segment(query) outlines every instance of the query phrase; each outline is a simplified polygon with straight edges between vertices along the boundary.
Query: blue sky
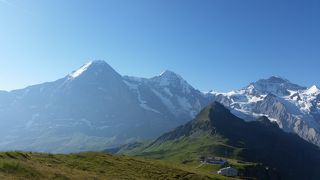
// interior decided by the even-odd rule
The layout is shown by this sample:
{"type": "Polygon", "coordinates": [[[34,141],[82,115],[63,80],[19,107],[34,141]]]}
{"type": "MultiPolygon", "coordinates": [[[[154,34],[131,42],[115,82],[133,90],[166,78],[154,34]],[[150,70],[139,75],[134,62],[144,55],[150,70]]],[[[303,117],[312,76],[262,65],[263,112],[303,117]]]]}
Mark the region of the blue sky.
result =
{"type": "Polygon", "coordinates": [[[0,89],[8,90],[24,87],[28,85],[54,80],[62,77],[86,62],[95,59],[104,59],[121,74],[146,77],[150,77],[159,74],[166,69],[172,70],[183,76],[190,84],[201,90],[212,90],[227,91],[240,88],[255,80],[273,75],[279,75],[299,84],[307,86],[314,84],[320,85],[320,1],[314,0],[186,0],[45,0],[0,0],[0,89]]]}

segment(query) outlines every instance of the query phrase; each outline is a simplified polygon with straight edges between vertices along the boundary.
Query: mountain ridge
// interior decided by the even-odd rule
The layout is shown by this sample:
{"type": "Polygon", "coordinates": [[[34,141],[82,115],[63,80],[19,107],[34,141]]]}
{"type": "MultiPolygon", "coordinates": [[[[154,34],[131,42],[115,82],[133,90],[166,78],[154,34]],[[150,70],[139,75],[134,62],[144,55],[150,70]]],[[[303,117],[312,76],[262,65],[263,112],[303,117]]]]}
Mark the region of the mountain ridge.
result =
{"type": "Polygon", "coordinates": [[[292,132],[296,133],[301,137],[315,144],[320,145],[319,138],[320,127],[318,123],[319,121],[320,99],[317,93],[317,89],[313,86],[309,88],[297,85],[283,78],[275,77],[271,77],[268,79],[263,79],[249,85],[239,90],[228,92],[230,93],[222,93],[210,92],[214,97],[213,99],[220,102],[231,109],[237,116],[250,121],[254,119],[258,116],[266,116],[270,119],[277,122],[282,129],[288,132],[292,132]],[[310,88],[312,93],[310,93],[310,88]]]}
{"type": "Polygon", "coordinates": [[[69,74],[56,81],[30,86],[23,89],[0,93],[0,122],[2,122],[0,149],[5,150],[15,149],[60,152],[65,152],[95,150],[101,150],[107,147],[116,146],[138,140],[151,139],[182,124],[196,116],[210,102],[217,101],[229,108],[232,113],[248,121],[254,120],[259,116],[266,116],[277,123],[285,131],[298,133],[300,137],[320,146],[320,96],[317,87],[306,88],[291,83],[287,80],[277,77],[272,77],[268,79],[259,81],[257,88],[252,84],[239,90],[226,93],[203,93],[193,87],[179,75],[168,70],[157,76],[149,78],[142,78],[122,76],[103,60],[89,62],[73,72],[78,76],[73,77],[69,74]],[[58,146],[62,143],[66,148],[58,146]],[[270,84],[264,83],[271,80],[270,84]],[[275,96],[271,96],[274,91],[275,96]]]}
{"type": "Polygon", "coordinates": [[[0,146],[0,150],[26,150],[52,152],[71,152],[95,150],[102,150],[109,146],[115,146],[135,140],[152,138],[179,125],[191,117],[207,102],[201,97],[201,93],[192,88],[188,83],[179,76],[175,74],[177,78],[167,79],[163,74],[160,81],[151,78],[145,81],[138,78],[133,79],[120,75],[104,61],[92,61],[82,66],[68,75],[58,80],[32,86],[19,90],[4,93],[0,100],[0,120],[4,124],[9,123],[1,128],[2,134],[0,146]],[[163,84],[161,80],[168,80],[169,84],[163,84]]]}

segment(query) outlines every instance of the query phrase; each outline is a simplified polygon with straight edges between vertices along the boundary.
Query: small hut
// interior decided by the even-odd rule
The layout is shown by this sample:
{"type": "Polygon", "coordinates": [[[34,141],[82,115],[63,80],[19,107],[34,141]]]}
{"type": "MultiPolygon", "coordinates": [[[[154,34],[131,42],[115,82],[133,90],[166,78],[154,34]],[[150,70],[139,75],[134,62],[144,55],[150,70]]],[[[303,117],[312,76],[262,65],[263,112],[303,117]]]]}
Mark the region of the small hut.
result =
{"type": "Polygon", "coordinates": [[[229,167],[221,169],[218,171],[218,174],[225,176],[232,177],[236,177],[238,174],[238,172],[235,168],[229,167]]]}

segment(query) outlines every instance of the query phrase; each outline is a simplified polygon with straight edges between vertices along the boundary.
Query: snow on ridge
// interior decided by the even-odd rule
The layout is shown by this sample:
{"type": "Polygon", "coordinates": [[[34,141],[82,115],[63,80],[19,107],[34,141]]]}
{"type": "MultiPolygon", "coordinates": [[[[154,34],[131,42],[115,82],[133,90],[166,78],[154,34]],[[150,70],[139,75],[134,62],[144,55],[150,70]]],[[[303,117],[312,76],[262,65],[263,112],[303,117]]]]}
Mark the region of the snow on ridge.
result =
{"type": "Polygon", "coordinates": [[[164,91],[168,96],[172,97],[175,96],[171,93],[170,88],[169,90],[166,86],[164,89],[164,91]]]}
{"type": "Polygon", "coordinates": [[[306,113],[310,113],[313,106],[314,101],[318,98],[317,97],[320,93],[320,91],[317,86],[314,85],[307,89],[303,91],[297,92],[296,94],[299,98],[300,99],[294,98],[296,99],[293,99],[295,104],[298,106],[301,111],[306,113]]]}
{"type": "Polygon", "coordinates": [[[182,92],[185,94],[189,94],[194,88],[184,79],[179,75],[172,71],[168,70],[165,71],[159,75],[149,79],[150,80],[156,83],[160,86],[162,87],[166,87],[171,86],[181,88],[182,92]]]}
{"type": "Polygon", "coordinates": [[[162,72],[159,76],[176,76],[181,77],[179,75],[174,72],[169,70],[166,70],[162,72]]]}
{"type": "Polygon", "coordinates": [[[160,112],[155,109],[154,109],[147,105],[147,101],[143,100],[141,94],[139,90],[139,85],[137,84],[132,83],[125,80],[122,81],[130,88],[128,89],[134,90],[137,94],[137,98],[139,102],[140,107],[141,107],[146,110],[151,111],[156,113],[161,114],[160,112]]]}
{"type": "Polygon", "coordinates": [[[140,77],[129,76],[125,75],[126,76],[123,76],[126,81],[126,79],[132,81],[139,83],[143,83],[142,82],[146,81],[146,78],[140,77]]]}
{"type": "Polygon", "coordinates": [[[136,90],[138,89],[138,85],[127,81],[125,80],[122,81],[131,89],[136,90]]]}
{"type": "Polygon", "coordinates": [[[312,86],[305,91],[305,93],[310,95],[315,94],[319,94],[320,92],[319,88],[315,85],[312,86]]]}
{"type": "Polygon", "coordinates": [[[84,72],[95,62],[98,62],[96,61],[91,61],[87,63],[81,67],[77,70],[73,72],[68,76],[72,78],[76,78],[78,77],[84,72]]]}
{"type": "Polygon", "coordinates": [[[94,60],[92,61],[91,61],[85,64],[78,69],[74,71],[70,74],[69,75],[69,79],[74,79],[78,77],[86,71],[87,71],[90,66],[95,65],[100,65],[98,64],[102,65],[107,64],[104,60],[94,60]]]}
{"type": "Polygon", "coordinates": [[[170,112],[174,113],[176,112],[176,108],[172,102],[171,103],[170,99],[164,96],[160,93],[154,89],[152,89],[152,92],[159,97],[163,104],[167,107],[170,112]]]}
{"type": "Polygon", "coordinates": [[[263,101],[268,94],[271,93],[278,97],[284,104],[287,109],[292,110],[292,116],[297,114],[297,119],[309,119],[308,124],[313,127],[317,127],[320,125],[314,125],[315,121],[312,120],[310,113],[314,111],[320,112],[320,103],[318,99],[320,93],[320,89],[315,85],[308,88],[298,86],[287,81],[280,82],[280,79],[274,78],[272,82],[269,82],[265,80],[257,81],[260,83],[253,83],[246,87],[245,88],[224,93],[214,92],[208,92],[214,96],[223,95],[226,99],[221,100],[226,103],[226,106],[229,106],[234,114],[239,117],[243,116],[245,120],[247,115],[255,118],[259,116],[264,115],[268,117],[272,121],[277,121],[281,128],[281,124],[278,120],[267,114],[258,114],[254,113],[254,109],[259,102],[263,101]],[[282,84],[278,87],[277,83],[282,84]],[[289,93],[281,93],[286,91],[289,93]],[[262,81],[263,85],[260,85],[262,81]]]}

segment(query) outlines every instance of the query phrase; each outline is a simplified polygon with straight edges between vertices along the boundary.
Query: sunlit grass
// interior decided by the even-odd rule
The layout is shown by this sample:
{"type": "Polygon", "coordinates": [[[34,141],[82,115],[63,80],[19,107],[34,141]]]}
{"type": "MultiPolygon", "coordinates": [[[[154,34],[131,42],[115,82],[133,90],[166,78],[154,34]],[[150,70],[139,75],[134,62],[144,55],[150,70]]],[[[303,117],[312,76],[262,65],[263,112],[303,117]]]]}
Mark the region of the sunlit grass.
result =
{"type": "Polygon", "coordinates": [[[147,160],[143,158],[124,156],[115,156],[104,153],[90,152],[74,154],[50,154],[42,153],[20,152],[2,152],[0,155],[0,179],[147,179],[225,179],[223,177],[207,174],[200,171],[198,172],[192,170],[186,167],[178,166],[163,161],[151,160],[147,160]]]}

